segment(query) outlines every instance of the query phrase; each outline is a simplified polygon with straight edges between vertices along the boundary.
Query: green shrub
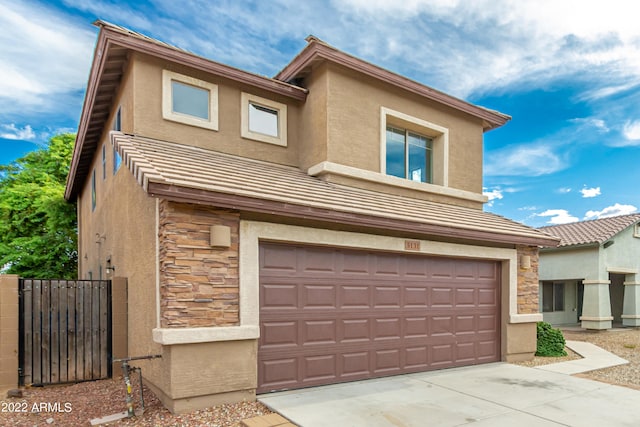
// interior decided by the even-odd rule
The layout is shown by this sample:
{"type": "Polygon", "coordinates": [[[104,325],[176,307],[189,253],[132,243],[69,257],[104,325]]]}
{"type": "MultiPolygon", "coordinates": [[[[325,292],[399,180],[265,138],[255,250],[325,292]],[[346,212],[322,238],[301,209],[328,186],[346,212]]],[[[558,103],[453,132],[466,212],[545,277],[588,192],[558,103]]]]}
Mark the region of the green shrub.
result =
{"type": "Polygon", "coordinates": [[[551,357],[555,357],[566,356],[567,354],[565,350],[565,340],[561,331],[552,327],[548,322],[537,322],[537,345],[536,356],[551,357]]]}

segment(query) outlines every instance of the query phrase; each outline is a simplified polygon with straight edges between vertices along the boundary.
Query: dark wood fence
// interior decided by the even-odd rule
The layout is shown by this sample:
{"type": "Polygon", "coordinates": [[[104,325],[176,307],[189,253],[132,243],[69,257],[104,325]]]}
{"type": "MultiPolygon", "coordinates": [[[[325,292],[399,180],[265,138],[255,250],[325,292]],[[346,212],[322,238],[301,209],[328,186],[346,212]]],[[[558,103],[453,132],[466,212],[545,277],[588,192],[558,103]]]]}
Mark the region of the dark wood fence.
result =
{"type": "Polygon", "coordinates": [[[20,373],[20,385],[41,385],[83,381],[107,378],[111,378],[111,281],[79,281],[20,279],[19,291],[20,313],[20,373]]]}

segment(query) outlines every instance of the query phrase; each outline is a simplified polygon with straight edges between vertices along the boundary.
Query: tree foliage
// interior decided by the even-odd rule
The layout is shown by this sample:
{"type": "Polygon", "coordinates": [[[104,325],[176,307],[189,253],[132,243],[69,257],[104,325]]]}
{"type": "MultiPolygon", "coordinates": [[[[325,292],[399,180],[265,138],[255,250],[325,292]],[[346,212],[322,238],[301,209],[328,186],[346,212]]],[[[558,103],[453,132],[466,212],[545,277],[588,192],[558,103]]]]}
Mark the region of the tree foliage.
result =
{"type": "Polygon", "coordinates": [[[75,204],[67,202],[64,198],[65,184],[71,160],[75,134],[61,134],[51,138],[46,147],[29,153],[8,166],[0,166],[0,268],[3,272],[33,278],[56,278],[73,279],[77,277],[77,221],[75,204]]]}

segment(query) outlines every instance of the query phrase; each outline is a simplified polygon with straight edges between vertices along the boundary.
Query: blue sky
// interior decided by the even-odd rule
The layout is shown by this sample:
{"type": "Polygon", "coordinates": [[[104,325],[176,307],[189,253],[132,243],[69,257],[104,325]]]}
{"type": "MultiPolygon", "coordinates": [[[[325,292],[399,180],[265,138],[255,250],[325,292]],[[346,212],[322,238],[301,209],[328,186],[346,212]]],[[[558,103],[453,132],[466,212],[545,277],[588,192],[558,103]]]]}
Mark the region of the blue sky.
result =
{"type": "Polygon", "coordinates": [[[513,119],[505,127],[485,133],[484,190],[491,200],[484,209],[536,227],[639,211],[640,201],[640,30],[633,2],[622,0],[595,1],[581,0],[423,0],[356,0],[310,1],[290,0],[252,1],[156,0],[152,1],[74,0],[41,2],[33,0],[4,0],[0,5],[0,164],[5,164],[45,143],[52,134],[76,130],[98,29],[90,24],[97,18],[122,25],[216,61],[272,77],[306,45],[304,38],[311,33],[340,49],[432,87],[477,104],[511,115],[513,119]]]}

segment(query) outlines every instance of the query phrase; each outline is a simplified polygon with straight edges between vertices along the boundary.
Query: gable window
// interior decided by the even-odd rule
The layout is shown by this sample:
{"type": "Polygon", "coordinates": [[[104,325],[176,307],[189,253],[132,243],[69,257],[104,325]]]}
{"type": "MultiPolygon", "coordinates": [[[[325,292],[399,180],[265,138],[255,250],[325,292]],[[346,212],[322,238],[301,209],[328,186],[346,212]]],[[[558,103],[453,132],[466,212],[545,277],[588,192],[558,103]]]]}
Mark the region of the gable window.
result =
{"type": "MultiPolygon", "coordinates": [[[[116,149],[115,144],[113,147],[113,175],[117,172],[120,167],[122,158],[116,149]]],[[[115,115],[113,126],[113,130],[118,131],[122,131],[121,120],[121,108],[119,107],[115,115]]]]}
{"type": "Polygon", "coordinates": [[[381,143],[380,147],[381,157],[380,171],[387,175],[412,181],[448,187],[448,129],[443,127],[409,115],[383,107],[381,107],[381,143]]]}
{"type": "Polygon", "coordinates": [[[542,311],[547,312],[564,311],[564,300],[565,284],[562,282],[543,282],[542,288],[543,292],[542,299],[542,311]]]}
{"type": "Polygon", "coordinates": [[[281,103],[246,93],[241,93],[241,135],[245,138],[287,147],[287,106],[281,103]]]}
{"type": "Polygon", "coordinates": [[[218,130],[218,85],[163,69],[163,84],[162,103],[164,119],[213,130],[218,130]]]}
{"type": "Polygon", "coordinates": [[[432,140],[425,136],[405,129],[389,126],[387,126],[386,133],[386,174],[414,181],[432,183],[432,140]]]}
{"type": "Polygon", "coordinates": [[[94,168],[92,173],[91,188],[91,197],[92,211],[95,210],[96,204],[96,175],[95,170],[94,168]]]}

